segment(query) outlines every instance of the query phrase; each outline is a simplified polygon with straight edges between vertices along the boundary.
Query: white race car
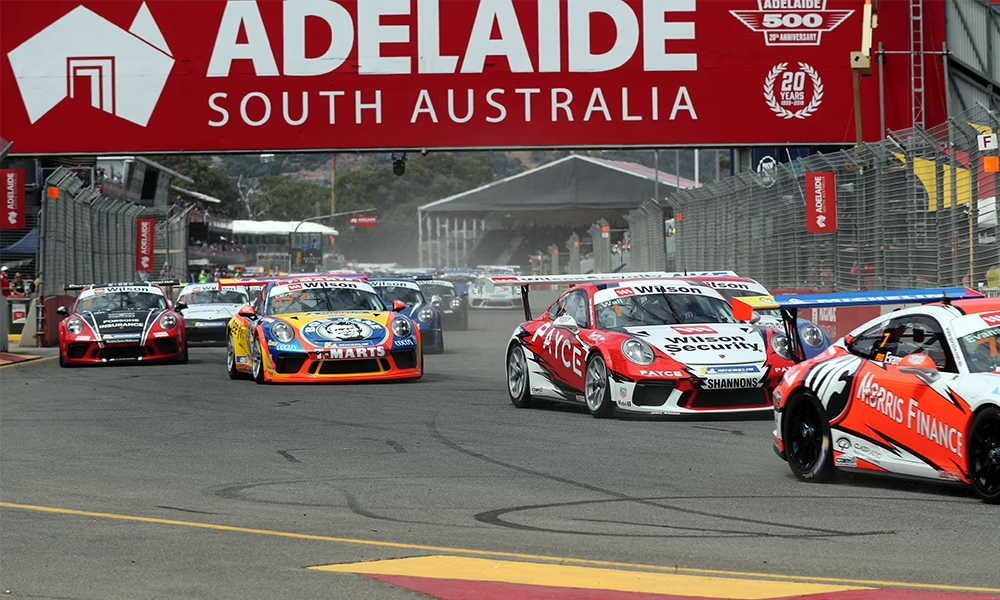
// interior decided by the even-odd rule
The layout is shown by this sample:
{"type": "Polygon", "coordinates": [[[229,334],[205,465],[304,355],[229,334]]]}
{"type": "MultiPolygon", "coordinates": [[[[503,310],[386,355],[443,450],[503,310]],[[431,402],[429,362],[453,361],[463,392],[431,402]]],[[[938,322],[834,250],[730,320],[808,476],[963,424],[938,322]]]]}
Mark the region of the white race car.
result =
{"type": "MultiPolygon", "coordinates": [[[[473,309],[517,309],[523,307],[523,302],[519,288],[515,285],[499,284],[491,285],[490,276],[480,276],[469,289],[469,307],[473,309]]],[[[501,274],[505,276],[513,276],[513,272],[501,274]]]]}
{"type": "Polygon", "coordinates": [[[186,337],[189,343],[206,342],[225,343],[228,321],[236,314],[240,307],[249,303],[248,292],[242,288],[230,288],[220,291],[218,283],[196,283],[186,285],[181,291],[177,301],[185,303],[187,307],[184,312],[186,327],[186,337]]]}

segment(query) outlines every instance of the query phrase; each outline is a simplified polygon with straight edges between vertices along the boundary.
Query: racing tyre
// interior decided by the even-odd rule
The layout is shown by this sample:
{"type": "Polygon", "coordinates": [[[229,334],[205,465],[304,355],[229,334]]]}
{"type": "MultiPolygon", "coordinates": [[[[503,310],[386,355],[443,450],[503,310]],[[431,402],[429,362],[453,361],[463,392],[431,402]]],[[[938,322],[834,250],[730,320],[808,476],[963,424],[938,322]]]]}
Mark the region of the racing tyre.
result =
{"type": "Polygon", "coordinates": [[[791,399],[785,411],[784,420],[784,444],[788,465],[795,476],[803,481],[820,483],[831,479],[834,472],[832,446],[829,425],[817,399],[812,394],[800,393],[791,399]]]}
{"type": "Polygon", "coordinates": [[[463,331],[467,331],[469,328],[469,319],[468,312],[466,312],[463,316],[459,329],[463,331]]]}
{"type": "Polygon", "coordinates": [[[60,352],[59,357],[59,366],[62,368],[71,368],[72,366],[69,362],[65,361],[62,354],[60,352]]]}
{"type": "Polygon", "coordinates": [[[992,504],[1000,504],[1000,408],[989,406],[979,412],[973,420],[970,432],[969,449],[969,460],[970,478],[977,494],[986,502],[992,504]]]}
{"type": "Polygon", "coordinates": [[[227,372],[230,379],[235,380],[239,378],[240,372],[236,369],[235,344],[232,335],[227,335],[227,372]]]}
{"type": "Polygon", "coordinates": [[[255,335],[251,346],[252,375],[255,382],[260,385],[267,383],[263,362],[263,351],[259,338],[255,335]]]}
{"type": "Polygon", "coordinates": [[[605,362],[599,354],[595,353],[588,361],[584,385],[584,393],[587,407],[593,417],[598,418],[606,418],[612,415],[614,411],[614,405],[612,401],[609,379],[605,362]]]}
{"type": "Polygon", "coordinates": [[[181,356],[177,361],[178,364],[186,364],[189,360],[189,356],[187,347],[185,344],[185,348],[181,356]]]}
{"type": "Polygon", "coordinates": [[[508,390],[511,403],[518,408],[531,408],[533,404],[533,399],[530,393],[529,373],[526,359],[523,348],[518,344],[512,344],[508,352],[507,363],[508,390]]]}

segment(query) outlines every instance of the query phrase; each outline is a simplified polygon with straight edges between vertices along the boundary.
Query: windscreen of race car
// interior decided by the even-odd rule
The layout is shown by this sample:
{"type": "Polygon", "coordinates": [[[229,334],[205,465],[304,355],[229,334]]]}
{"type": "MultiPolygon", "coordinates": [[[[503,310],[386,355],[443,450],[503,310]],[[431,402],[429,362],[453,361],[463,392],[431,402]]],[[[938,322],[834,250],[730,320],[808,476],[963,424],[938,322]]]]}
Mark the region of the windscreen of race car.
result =
{"type": "Polygon", "coordinates": [[[438,295],[439,296],[451,296],[456,295],[456,290],[454,287],[438,284],[421,284],[421,290],[426,294],[432,296],[438,295]]]}
{"type": "Polygon", "coordinates": [[[125,310],[167,310],[166,300],[158,288],[145,288],[137,287],[121,291],[101,293],[85,292],[81,295],[76,312],[91,312],[125,310]]]}
{"type": "Polygon", "coordinates": [[[306,312],[372,311],[386,311],[385,305],[377,294],[365,290],[329,287],[291,290],[284,286],[275,288],[270,298],[269,314],[273,315],[306,312]]]}
{"type": "Polygon", "coordinates": [[[959,344],[969,366],[970,373],[986,373],[1000,370],[1000,354],[998,354],[998,337],[1000,337],[1000,327],[990,327],[959,337],[959,344]]]}
{"type": "Polygon", "coordinates": [[[202,290],[204,291],[190,292],[182,295],[178,298],[178,302],[182,302],[190,306],[206,304],[243,304],[247,302],[247,295],[241,291],[225,290],[221,291],[215,290],[202,290]]]}
{"type": "Polygon", "coordinates": [[[595,304],[598,329],[616,329],[645,326],[712,323],[736,323],[728,303],[718,298],[681,294],[644,294],[619,297],[595,304]]]}
{"type": "Polygon", "coordinates": [[[401,301],[407,304],[424,304],[424,298],[420,290],[402,286],[378,285],[379,292],[386,302],[391,303],[397,300],[401,301]]]}

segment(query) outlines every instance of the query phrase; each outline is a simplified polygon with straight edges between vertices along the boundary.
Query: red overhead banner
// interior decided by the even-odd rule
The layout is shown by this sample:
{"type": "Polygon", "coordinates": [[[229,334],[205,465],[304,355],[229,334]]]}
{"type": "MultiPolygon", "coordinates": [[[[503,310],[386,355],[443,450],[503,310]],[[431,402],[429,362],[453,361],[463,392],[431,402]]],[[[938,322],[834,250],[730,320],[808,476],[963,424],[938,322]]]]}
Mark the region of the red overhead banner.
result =
{"type": "Polygon", "coordinates": [[[136,245],[136,256],[135,271],[152,271],[154,267],[155,220],[151,218],[139,218],[137,222],[136,245]]]}
{"type": "Polygon", "coordinates": [[[351,225],[358,227],[377,227],[377,216],[351,216],[349,221],[351,225]]]}
{"type": "Polygon", "coordinates": [[[2,218],[0,218],[0,229],[22,229],[26,228],[24,187],[25,183],[25,173],[23,169],[0,169],[0,185],[2,185],[3,209],[2,218]]]}
{"type": "MultiPolygon", "coordinates": [[[[412,149],[662,145],[799,145],[853,142],[853,99],[849,52],[860,50],[863,3],[858,0],[333,0],[1,0],[4,17],[0,22],[0,88],[5,90],[0,135],[16,141],[17,154],[122,152],[412,149]]],[[[886,75],[887,127],[897,128],[895,105],[908,96],[908,70],[886,75]]],[[[886,6],[876,34],[878,40],[893,32],[892,6],[886,6]]],[[[878,114],[871,76],[863,83],[866,105],[878,114]]],[[[874,139],[880,139],[878,118],[864,120],[874,139]]]]}
{"type": "Polygon", "coordinates": [[[835,174],[831,172],[806,172],[805,177],[806,211],[807,219],[807,232],[814,233],[837,232],[836,198],[836,191],[835,174]]]}

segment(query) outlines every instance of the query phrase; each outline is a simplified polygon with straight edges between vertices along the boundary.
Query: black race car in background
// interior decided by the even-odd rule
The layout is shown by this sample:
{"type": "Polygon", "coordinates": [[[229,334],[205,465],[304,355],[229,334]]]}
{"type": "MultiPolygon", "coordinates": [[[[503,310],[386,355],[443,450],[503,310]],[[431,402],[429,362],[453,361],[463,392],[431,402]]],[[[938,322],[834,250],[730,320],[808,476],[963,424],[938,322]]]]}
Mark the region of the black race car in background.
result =
{"type": "Polygon", "coordinates": [[[438,309],[442,316],[443,329],[467,330],[469,322],[468,305],[468,293],[459,293],[454,283],[447,280],[416,277],[418,283],[424,296],[430,300],[431,305],[438,309]]]}

